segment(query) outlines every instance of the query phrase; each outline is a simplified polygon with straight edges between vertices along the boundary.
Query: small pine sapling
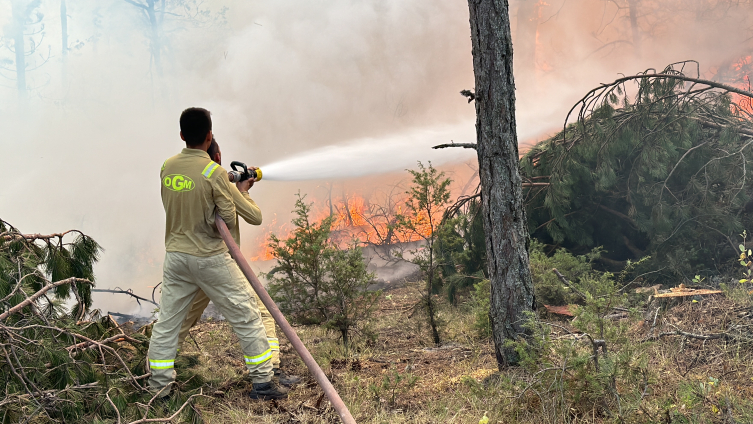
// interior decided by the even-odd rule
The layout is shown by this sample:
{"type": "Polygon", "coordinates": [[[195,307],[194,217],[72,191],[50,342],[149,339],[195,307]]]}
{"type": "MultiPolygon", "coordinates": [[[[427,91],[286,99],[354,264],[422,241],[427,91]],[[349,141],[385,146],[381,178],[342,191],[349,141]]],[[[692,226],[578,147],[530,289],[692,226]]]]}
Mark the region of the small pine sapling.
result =
{"type": "Polygon", "coordinates": [[[433,342],[438,346],[441,342],[439,333],[437,315],[437,304],[432,295],[438,291],[441,280],[438,274],[440,264],[436,260],[437,241],[439,236],[439,228],[444,211],[449,202],[450,196],[449,186],[452,180],[445,177],[444,173],[437,170],[429,163],[428,168],[418,161],[418,171],[408,170],[412,176],[412,183],[406,194],[410,195],[406,203],[405,213],[400,215],[398,222],[399,227],[416,235],[424,241],[424,247],[416,251],[411,261],[419,266],[426,279],[425,291],[418,305],[425,309],[431,330],[433,342]]]}

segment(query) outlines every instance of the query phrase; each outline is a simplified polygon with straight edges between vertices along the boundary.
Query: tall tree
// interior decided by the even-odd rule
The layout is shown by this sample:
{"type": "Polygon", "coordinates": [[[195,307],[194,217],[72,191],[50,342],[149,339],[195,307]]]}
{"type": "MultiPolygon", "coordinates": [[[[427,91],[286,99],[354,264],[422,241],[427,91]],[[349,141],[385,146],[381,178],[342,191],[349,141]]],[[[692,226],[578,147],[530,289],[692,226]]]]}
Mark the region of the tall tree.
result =
{"type": "Polygon", "coordinates": [[[61,72],[62,82],[65,86],[67,82],[67,66],[68,44],[68,33],[67,10],[66,0],[60,0],[60,7],[61,29],[61,44],[62,66],[61,72]]]}
{"type": "Polygon", "coordinates": [[[11,2],[12,8],[12,23],[11,30],[13,41],[13,50],[15,54],[15,64],[17,88],[19,101],[22,103],[27,99],[25,51],[24,42],[24,29],[26,20],[28,16],[27,2],[19,0],[14,0],[11,2]]]}
{"type": "Polygon", "coordinates": [[[26,104],[28,97],[29,85],[28,73],[35,70],[45,64],[49,59],[50,55],[49,50],[46,58],[42,53],[35,57],[30,57],[37,52],[44,38],[44,25],[43,21],[44,15],[40,9],[41,0],[11,0],[11,10],[12,20],[7,29],[7,37],[11,43],[7,47],[13,55],[13,60],[0,58],[0,63],[9,65],[13,63],[16,69],[0,66],[2,70],[14,72],[17,88],[19,102],[22,106],[26,104]]]}
{"type": "Polygon", "coordinates": [[[505,345],[505,341],[515,339],[525,332],[524,325],[527,312],[535,309],[534,290],[530,272],[527,248],[528,235],[519,168],[518,147],[516,131],[512,44],[508,0],[469,0],[470,22],[475,80],[475,94],[477,146],[482,197],[482,210],[488,260],[488,273],[491,283],[490,317],[497,361],[500,368],[518,363],[518,357],[514,349],[505,345]]]}
{"type": "Polygon", "coordinates": [[[144,3],[132,0],[124,0],[127,2],[139,8],[142,12],[148,23],[148,36],[150,44],[150,51],[153,65],[157,72],[158,76],[162,76],[162,52],[163,48],[162,39],[162,26],[164,21],[165,9],[165,0],[144,0],[144,3]],[[157,8],[156,2],[159,2],[159,8],[157,8]]]}

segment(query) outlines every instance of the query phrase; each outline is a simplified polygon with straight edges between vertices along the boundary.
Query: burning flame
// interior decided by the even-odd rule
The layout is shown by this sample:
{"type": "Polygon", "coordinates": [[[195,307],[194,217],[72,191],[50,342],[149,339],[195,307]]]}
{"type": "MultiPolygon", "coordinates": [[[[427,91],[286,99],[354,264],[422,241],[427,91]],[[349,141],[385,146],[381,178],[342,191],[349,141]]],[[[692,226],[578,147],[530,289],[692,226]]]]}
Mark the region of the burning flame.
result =
{"type": "MultiPolygon", "coordinates": [[[[749,55],[742,58],[730,66],[727,78],[729,84],[744,90],[751,91],[750,75],[753,71],[753,56],[749,55]]],[[[731,93],[731,100],[735,103],[737,108],[744,114],[753,115],[753,100],[749,97],[734,93],[731,93]]]]}
{"type": "MultiPolygon", "coordinates": [[[[416,241],[420,240],[431,235],[431,222],[425,213],[419,214],[412,219],[412,229],[399,228],[398,223],[399,217],[406,219],[410,218],[406,212],[407,195],[389,198],[384,204],[370,202],[361,195],[351,194],[331,203],[331,208],[329,201],[314,201],[314,205],[326,205],[311,212],[310,216],[311,222],[318,222],[331,215],[333,219],[331,230],[331,240],[341,247],[346,247],[355,242],[360,245],[386,245],[416,241]]],[[[282,240],[289,238],[293,231],[291,224],[278,225],[276,215],[267,226],[268,231],[256,241],[250,261],[264,261],[274,259],[273,248],[269,246],[270,237],[273,233],[282,240]]],[[[432,217],[435,226],[440,222],[441,215],[432,217]]]]}

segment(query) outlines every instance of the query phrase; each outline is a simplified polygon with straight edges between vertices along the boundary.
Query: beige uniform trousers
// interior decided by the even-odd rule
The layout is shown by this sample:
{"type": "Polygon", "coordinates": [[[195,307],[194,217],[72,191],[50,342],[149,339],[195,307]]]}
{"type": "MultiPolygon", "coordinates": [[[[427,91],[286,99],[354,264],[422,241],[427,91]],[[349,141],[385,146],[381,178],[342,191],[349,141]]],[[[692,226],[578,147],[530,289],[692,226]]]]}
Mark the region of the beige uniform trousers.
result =
{"type": "MultiPolygon", "coordinates": [[[[209,297],[200,289],[196,294],[188,314],[181,327],[178,340],[178,348],[182,347],[184,341],[188,335],[190,329],[197,324],[210,301],[209,297]]],[[[266,336],[272,352],[271,362],[273,368],[280,368],[279,340],[276,336],[276,328],[274,319],[269,312],[266,307],[257,296],[257,304],[265,330],[266,336]]]]}
{"type": "Polygon", "coordinates": [[[239,339],[247,368],[254,383],[262,383],[270,381],[273,375],[271,360],[272,355],[258,307],[255,294],[235,262],[227,252],[209,257],[200,257],[178,252],[167,252],[163,268],[162,300],[160,307],[159,318],[153,329],[148,355],[149,363],[152,374],[148,384],[152,390],[159,390],[175,380],[174,362],[178,346],[178,334],[197,292],[202,291],[211,299],[232,327],[239,339]]]}

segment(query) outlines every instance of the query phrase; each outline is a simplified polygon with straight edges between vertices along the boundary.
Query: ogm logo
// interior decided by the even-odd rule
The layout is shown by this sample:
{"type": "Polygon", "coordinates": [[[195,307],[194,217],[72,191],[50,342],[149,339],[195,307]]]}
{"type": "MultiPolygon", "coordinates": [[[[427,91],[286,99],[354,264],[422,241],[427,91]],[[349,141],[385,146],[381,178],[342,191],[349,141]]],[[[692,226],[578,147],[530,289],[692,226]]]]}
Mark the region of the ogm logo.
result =
{"type": "Polygon", "coordinates": [[[163,180],[163,185],[167,188],[173,191],[179,192],[188,191],[192,190],[195,186],[195,184],[191,178],[187,176],[179,174],[172,174],[167,176],[163,180]]]}

